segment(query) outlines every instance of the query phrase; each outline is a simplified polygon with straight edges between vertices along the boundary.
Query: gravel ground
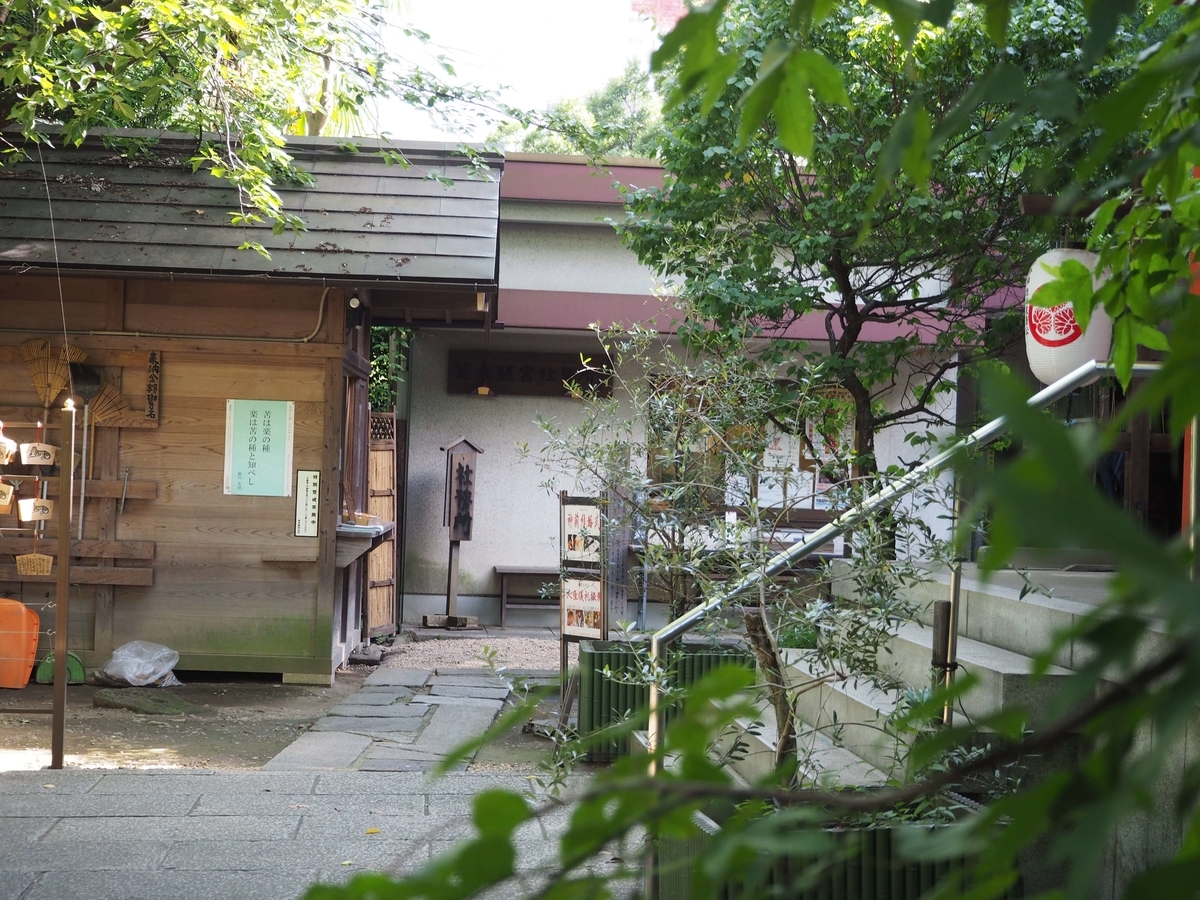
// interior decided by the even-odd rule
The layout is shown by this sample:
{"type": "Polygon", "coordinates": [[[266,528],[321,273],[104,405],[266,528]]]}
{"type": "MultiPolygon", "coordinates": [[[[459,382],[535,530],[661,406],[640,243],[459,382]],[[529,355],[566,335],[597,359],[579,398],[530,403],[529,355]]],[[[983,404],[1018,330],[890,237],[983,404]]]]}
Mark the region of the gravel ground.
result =
{"type": "MultiPolygon", "coordinates": [[[[491,637],[487,638],[459,638],[396,642],[384,661],[383,666],[428,669],[480,668],[485,666],[484,648],[496,650],[496,665],[519,670],[546,670],[557,671],[559,667],[559,644],[557,640],[520,637],[504,638],[491,637]]],[[[577,658],[577,644],[569,647],[571,662],[577,658]]]]}

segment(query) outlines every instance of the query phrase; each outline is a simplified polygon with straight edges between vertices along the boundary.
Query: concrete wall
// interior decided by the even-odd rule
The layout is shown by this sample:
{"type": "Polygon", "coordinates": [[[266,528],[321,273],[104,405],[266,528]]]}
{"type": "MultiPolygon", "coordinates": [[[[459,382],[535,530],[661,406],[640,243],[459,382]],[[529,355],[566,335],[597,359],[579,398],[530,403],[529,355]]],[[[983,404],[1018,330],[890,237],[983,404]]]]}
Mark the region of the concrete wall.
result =
{"type": "MultiPolygon", "coordinates": [[[[492,569],[496,565],[555,566],[558,561],[558,499],[541,484],[546,479],[536,466],[536,452],[544,440],[536,418],[552,418],[567,426],[578,423],[582,404],[568,398],[449,395],[446,391],[447,354],[450,349],[486,348],[498,352],[581,352],[593,357],[598,348],[596,338],[588,333],[548,335],[493,333],[486,344],[484,336],[473,331],[420,331],[413,340],[410,368],[411,395],[404,574],[404,620],[417,621],[422,614],[444,612],[449,530],[441,525],[446,460],[439,448],[462,434],[485,450],[478,462],[473,540],[461,544],[459,614],[479,615],[486,621],[499,621],[499,582],[492,569]],[[531,458],[522,459],[517,444],[529,444],[531,458]]],[[[536,591],[536,585],[522,582],[523,593],[536,591]]],[[[520,624],[522,613],[512,619],[520,624]]]]}

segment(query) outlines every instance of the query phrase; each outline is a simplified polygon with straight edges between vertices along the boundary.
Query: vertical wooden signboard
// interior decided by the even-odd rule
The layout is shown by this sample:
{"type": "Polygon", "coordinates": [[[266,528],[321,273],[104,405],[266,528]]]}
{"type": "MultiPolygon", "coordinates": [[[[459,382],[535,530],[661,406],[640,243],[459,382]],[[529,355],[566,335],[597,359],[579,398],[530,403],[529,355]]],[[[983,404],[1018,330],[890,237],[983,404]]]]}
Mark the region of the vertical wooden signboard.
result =
{"type": "MultiPolygon", "coordinates": [[[[476,488],[477,456],[484,451],[463,436],[442,449],[446,454],[446,477],[443,516],[443,525],[450,529],[450,544],[448,568],[446,618],[457,617],[457,606],[459,555],[460,543],[472,539],[476,488]]],[[[425,617],[427,625],[433,623],[433,617],[425,617]]],[[[458,624],[448,621],[444,624],[458,624]]]]}
{"type": "Polygon", "coordinates": [[[633,536],[631,505],[620,491],[610,489],[604,493],[602,510],[603,516],[603,538],[604,566],[603,577],[604,599],[604,639],[608,640],[628,619],[629,550],[633,536]]]}

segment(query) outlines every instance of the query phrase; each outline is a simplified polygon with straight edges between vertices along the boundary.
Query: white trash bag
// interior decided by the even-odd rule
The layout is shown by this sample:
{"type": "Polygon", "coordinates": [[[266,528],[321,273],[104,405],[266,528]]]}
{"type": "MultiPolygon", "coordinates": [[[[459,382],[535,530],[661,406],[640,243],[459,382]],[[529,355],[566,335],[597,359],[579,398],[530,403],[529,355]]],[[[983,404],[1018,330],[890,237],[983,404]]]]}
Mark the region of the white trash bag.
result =
{"type": "Polygon", "coordinates": [[[135,640],[116,648],[111,659],[107,662],[102,671],[103,680],[112,685],[142,686],[153,685],[163,687],[176,686],[181,684],[171,671],[179,660],[179,653],[163,645],[147,641],[135,640]]]}

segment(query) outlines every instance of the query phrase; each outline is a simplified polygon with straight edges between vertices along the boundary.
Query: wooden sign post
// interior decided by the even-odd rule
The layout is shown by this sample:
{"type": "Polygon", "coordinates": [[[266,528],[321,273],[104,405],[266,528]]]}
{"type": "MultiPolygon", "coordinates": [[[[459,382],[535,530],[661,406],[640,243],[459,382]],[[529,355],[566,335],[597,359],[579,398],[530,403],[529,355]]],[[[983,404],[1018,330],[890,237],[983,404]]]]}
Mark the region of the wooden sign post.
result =
{"type": "Polygon", "coordinates": [[[477,617],[458,616],[457,609],[459,559],[460,542],[472,539],[476,488],[477,456],[485,452],[464,437],[461,437],[442,449],[446,454],[446,474],[443,525],[450,529],[446,608],[445,616],[424,616],[424,624],[428,627],[469,627],[477,624],[477,617]]]}

